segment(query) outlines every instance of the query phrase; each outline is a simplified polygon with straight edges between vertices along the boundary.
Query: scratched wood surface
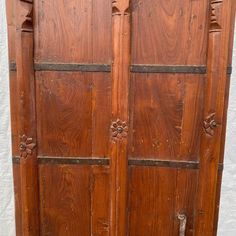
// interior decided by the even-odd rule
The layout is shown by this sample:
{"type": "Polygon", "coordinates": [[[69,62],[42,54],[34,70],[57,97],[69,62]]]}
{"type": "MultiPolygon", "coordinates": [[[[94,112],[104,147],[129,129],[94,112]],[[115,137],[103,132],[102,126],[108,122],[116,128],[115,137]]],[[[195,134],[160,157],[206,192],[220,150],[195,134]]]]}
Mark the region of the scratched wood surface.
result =
{"type": "Polygon", "coordinates": [[[172,160],[198,160],[199,144],[200,131],[198,128],[202,120],[203,96],[204,75],[185,75],[181,74],[177,75],[171,74],[133,74],[132,79],[131,93],[133,97],[131,110],[131,123],[133,131],[132,137],[129,144],[130,153],[130,157],[143,159],[144,158],[172,160]]]}
{"type": "Polygon", "coordinates": [[[71,0],[69,5],[65,0],[55,0],[49,1],[35,0],[35,37],[36,41],[35,54],[35,60],[39,61],[66,62],[78,62],[83,63],[88,62],[92,63],[93,62],[106,63],[111,62],[111,1],[106,1],[96,0],[92,1],[82,0],[71,0]]]}
{"type": "Polygon", "coordinates": [[[174,64],[181,65],[179,64],[193,65],[206,64],[207,31],[209,4],[208,0],[197,1],[169,0],[171,1],[159,0],[158,1],[148,0],[144,1],[134,0],[132,2],[132,62],[135,64],[167,64],[171,65],[174,64]]]}
{"type": "Polygon", "coordinates": [[[230,75],[226,75],[226,67],[231,65],[236,0],[214,0],[148,0],[144,1],[134,0],[95,0],[49,1],[12,0],[7,2],[7,9],[9,44],[9,57],[11,64],[10,78],[15,202],[16,208],[16,235],[48,235],[105,236],[184,235],[197,235],[212,236],[216,235],[222,171],[228,96],[230,75]],[[174,69],[184,65],[190,67],[203,66],[207,72],[199,73],[174,73],[170,70],[163,73],[154,73],[145,68],[145,72],[130,72],[130,67],[134,65],[165,66],[174,69]],[[108,71],[86,72],[93,64],[105,65],[108,71]],[[48,63],[52,65],[48,71],[34,71],[33,61],[42,66],[48,63]],[[24,143],[18,137],[27,133],[30,139],[24,143]],[[73,70],[76,64],[84,64],[84,71],[73,70]],[[60,70],[61,62],[68,67],[67,71],[60,70]],[[33,2],[33,12],[29,11],[33,2]],[[29,144],[32,140],[38,145],[29,144]],[[180,220],[183,215],[187,221],[180,220]]]}

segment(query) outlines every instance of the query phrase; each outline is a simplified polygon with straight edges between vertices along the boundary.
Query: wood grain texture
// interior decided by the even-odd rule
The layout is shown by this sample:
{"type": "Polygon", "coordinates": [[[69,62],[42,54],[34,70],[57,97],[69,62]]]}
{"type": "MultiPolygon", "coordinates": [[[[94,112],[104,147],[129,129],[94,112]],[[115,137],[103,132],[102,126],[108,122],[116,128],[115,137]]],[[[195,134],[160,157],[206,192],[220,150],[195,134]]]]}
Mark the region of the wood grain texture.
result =
{"type": "Polygon", "coordinates": [[[99,0],[72,0],[68,2],[61,0],[35,0],[32,12],[32,0],[12,0],[7,2],[10,59],[12,66],[16,60],[16,65],[11,72],[11,97],[13,137],[13,153],[20,158],[14,158],[14,179],[15,187],[17,235],[30,235],[133,236],[180,235],[180,214],[186,216],[186,236],[212,236],[216,234],[224,145],[229,84],[227,68],[231,63],[235,6],[236,1],[224,0],[148,0],[144,1],[116,0],[111,1],[99,0]],[[28,143],[21,142],[20,150],[16,139],[18,135],[28,138],[28,143]],[[41,190],[38,194],[38,183],[41,190]]]}
{"type": "Polygon", "coordinates": [[[134,0],[132,3],[132,63],[139,64],[153,64],[198,65],[206,65],[206,50],[207,28],[208,22],[207,18],[208,10],[208,0],[197,1],[169,0],[171,1],[161,0],[147,0],[144,2],[138,0],[134,0]]]}
{"type": "Polygon", "coordinates": [[[36,91],[37,97],[38,143],[39,155],[72,157],[75,156],[89,157],[93,156],[108,157],[109,130],[110,118],[111,102],[110,98],[111,94],[111,83],[109,74],[104,73],[94,74],[90,73],[70,72],[66,73],[58,72],[36,72],[37,87],[36,91]]]}
{"type": "Polygon", "coordinates": [[[215,113],[215,117],[212,121],[216,123],[216,126],[212,127],[213,135],[209,135],[207,132],[203,131],[201,136],[200,157],[200,167],[198,185],[198,193],[196,210],[197,210],[195,231],[196,235],[202,235],[202,231],[207,236],[213,235],[214,231],[214,219],[216,211],[215,204],[217,200],[218,165],[220,159],[222,126],[224,112],[225,98],[225,93],[227,77],[225,73],[227,67],[228,61],[229,40],[230,24],[231,14],[231,1],[226,0],[222,1],[210,1],[210,12],[209,19],[210,23],[209,28],[208,51],[208,72],[205,87],[204,117],[208,117],[210,113],[215,113]]]}
{"type": "Polygon", "coordinates": [[[200,131],[199,128],[202,117],[202,111],[204,76],[199,75],[171,74],[134,74],[132,77],[131,94],[132,94],[131,119],[130,129],[132,133],[129,144],[129,156],[132,157],[157,159],[166,160],[198,160],[199,140],[200,131]]]}
{"type": "Polygon", "coordinates": [[[44,235],[77,235],[85,236],[94,235],[108,235],[109,229],[109,208],[104,206],[108,206],[109,198],[109,189],[107,186],[109,182],[108,167],[95,167],[85,166],[63,165],[40,165],[39,169],[40,177],[40,194],[41,228],[41,234],[44,235]]]}
{"type": "Polygon", "coordinates": [[[111,1],[97,0],[92,1],[82,0],[71,0],[69,4],[63,0],[54,0],[50,1],[36,0],[35,3],[35,61],[60,62],[72,62],[77,63],[85,62],[89,63],[94,62],[103,63],[107,63],[111,61],[111,1]]]}
{"type": "MultiPolygon", "coordinates": [[[[222,127],[221,146],[221,150],[219,162],[221,165],[224,161],[225,141],[226,137],[227,114],[228,108],[229,95],[230,87],[230,82],[231,78],[230,75],[228,75],[226,84],[225,95],[224,113],[223,117],[222,127]]],[[[231,18],[231,22],[229,43],[228,54],[228,66],[233,64],[232,63],[233,46],[234,40],[234,35],[235,21],[236,1],[234,0],[232,1],[231,18]]],[[[218,177],[217,186],[217,195],[215,205],[215,210],[214,229],[214,235],[217,235],[218,223],[219,212],[220,202],[221,187],[222,179],[222,173],[219,173],[218,177]]]]}
{"type": "Polygon", "coordinates": [[[111,170],[110,187],[111,185],[110,200],[111,207],[110,216],[110,236],[125,236],[127,233],[127,179],[128,168],[127,147],[127,135],[128,129],[127,125],[129,122],[129,94],[130,48],[130,40],[131,36],[130,31],[131,18],[130,9],[130,0],[114,0],[112,3],[112,42],[113,54],[112,77],[112,115],[110,135],[110,153],[111,163],[110,161],[111,170]]]}
{"type": "Polygon", "coordinates": [[[21,138],[21,142],[19,147],[20,153],[20,173],[21,195],[22,227],[22,235],[26,236],[35,235],[35,236],[39,235],[39,209],[38,205],[39,201],[38,196],[38,180],[37,157],[37,152],[36,148],[32,148],[36,146],[36,132],[35,87],[33,63],[34,38],[33,33],[33,4],[30,2],[18,0],[15,7],[16,7],[15,12],[17,13],[16,28],[16,59],[17,71],[18,91],[19,123],[19,133],[21,138]]]}
{"type": "Polygon", "coordinates": [[[196,191],[196,182],[197,172],[194,170],[176,170],[165,168],[132,167],[130,170],[129,201],[129,235],[137,236],[150,235],[177,235],[178,229],[178,224],[177,213],[184,213],[188,216],[187,235],[193,235],[194,199],[196,191]]]}
{"type": "MultiPolygon", "coordinates": [[[[19,142],[19,125],[18,118],[19,120],[18,111],[18,100],[19,100],[17,88],[17,75],[15,71],[9,71],[10,89],[10,107],[11,119],[12,155],[19,155],[19,148],[18,150],[19,142]]],[[[16,0],[5,0],[6,6],[7,19],[8,39],[8,46],[9,64],[16,61],[16,32],[16,21],[15,10],[16,0]]],[[[20,164],[13,164],[13,177],[14,189],[15,211],[15,218],[16,236],[22,236],[22,215],[21,192],[20,164]]]]}
{"type": "Polygon", "coordinates": [[[14,189],[15,207],[15,219],[16,235],[19,236],[23,236],[22,231],[22,206],[21,189],[21,181],[20,176],[21,178],[20,171],[20,165],[18,164],[13,164],[13,171],[14,189]]]}

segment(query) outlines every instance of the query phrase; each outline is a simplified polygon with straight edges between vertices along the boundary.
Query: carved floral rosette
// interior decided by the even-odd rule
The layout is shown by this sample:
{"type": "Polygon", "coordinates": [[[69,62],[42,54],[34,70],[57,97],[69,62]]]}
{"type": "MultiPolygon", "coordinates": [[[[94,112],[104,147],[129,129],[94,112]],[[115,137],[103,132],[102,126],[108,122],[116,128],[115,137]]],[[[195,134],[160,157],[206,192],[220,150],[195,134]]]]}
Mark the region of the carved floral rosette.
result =
{"type": "Polygon", "coordinates": [[[120,119],[115,120],[117,121],[112,122],[110,129],[111,128],[112,137],[115,138],[121,139],[127,137],[128,133],[128,127],[126,122],[125,121],[121,121],[120,119]]]}
{"type": "Polygon", "coordinates": [[[36,144],[34,143],[32,138],[25,136],[27,135],[22,135],[20,138],[19,151],[20,149],[20,157],[26,158],[29,156],[27,155],[32,155],[33,150],[36,146],[36,144]]]}

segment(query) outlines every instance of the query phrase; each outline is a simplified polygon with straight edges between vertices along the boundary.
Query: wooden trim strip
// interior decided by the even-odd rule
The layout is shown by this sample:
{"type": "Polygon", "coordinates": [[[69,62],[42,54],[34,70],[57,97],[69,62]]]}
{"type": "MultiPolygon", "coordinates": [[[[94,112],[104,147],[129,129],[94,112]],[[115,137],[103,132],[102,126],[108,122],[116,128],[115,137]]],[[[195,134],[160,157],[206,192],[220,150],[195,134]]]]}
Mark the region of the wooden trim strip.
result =
{"type": "Polygon", "coordinates": [[[136,73],[179,73],[196,74],[206,74],[206,66],[195,66],[177,65],[148,65],[136,64],[131,66],[131,72],[136,73]]]}
{"type": "Polygon", "coordinates": [[[129,159],[128,163],[129,165],[138,166],[146,166],[163,167],[173,168],[190,169],[198,169],[199,167],[199,162],[187,161],[180,161],[166,160],[162,160],[144,159],[129,159]]]}
{"type": "Polygon", "coordinates": [[[41,164],[68,164],[89,165],[109,165],[109,159],[107,158],[101,158],[79,157],[53,157],[39,156],[38,159],[38,163],[41,164]]]}
{"type": "Polygon", "coordinates": [[[195,211],[196,212],[195,221],[195,235],[200,236],[204,233],[206,235],[214,235],[214,231],[215,215],[218,210],[216,207],[216,203],[218,196],[217,189],[219,177],[218,165],[221,161],[221,154],[222,132],[224,132],[222,125],[224,120],[225,108],[224,108],[227,89],[227,79],[226,72],[228,64],[229,40],[231,25],[231,0],[218,1],[218,2],[211,0],[209,3],[209,34],[208,39],[207,68],[207,73],[204,91],[205,91],[204,108],[203,114],[204,120],[203,126],[205,131],[201,133],[199,156],[200,160],[197,191],[195,211]],[[208,129],[207,124],[213,124],[208,129]]]}
{"type": "Polygon", "coordinates": [[[111,66],[107,64],[84,64],[66,63],[35,63],[34,65],[35,71],[72,71],[91,72],[110,72],[111,70],[111,66]]]}

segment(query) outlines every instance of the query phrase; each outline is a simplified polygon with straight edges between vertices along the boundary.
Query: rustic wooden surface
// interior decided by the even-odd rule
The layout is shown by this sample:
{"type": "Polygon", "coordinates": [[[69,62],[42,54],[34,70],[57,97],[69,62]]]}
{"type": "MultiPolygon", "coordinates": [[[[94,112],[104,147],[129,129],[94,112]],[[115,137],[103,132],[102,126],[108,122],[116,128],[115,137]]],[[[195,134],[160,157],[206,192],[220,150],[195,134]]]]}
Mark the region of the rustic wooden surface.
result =
{"type": "Polygon", "coordinates": [[[236,1],[225,0],[219,1],[162,0],[141,2],[137,0],[92,1],[72,0],[69,5],[62,0],[53,0],[49,1],[37,0],[33,1],[33,33],[29,28],[30,24],[27,10],[32,1],[7,0],[10,62],[17,67],[11,70],[11,103],[15,194],[17,235],[97,235],[106,236],[180,235],[180,214],[186,216],[186,235],[216,235],[223,156],[229,83],[229,74],[227,80],[226,69],[231,63],[235,8],[236,1]],[[37,145],[27,157],[19,149],[19,136],[24,134],[32,138],[37,145]],[[105,69],[90,71],[100,65],[105,69]],[[83,65],[83,70],[78,69],[78,65],[83,65]]]}

